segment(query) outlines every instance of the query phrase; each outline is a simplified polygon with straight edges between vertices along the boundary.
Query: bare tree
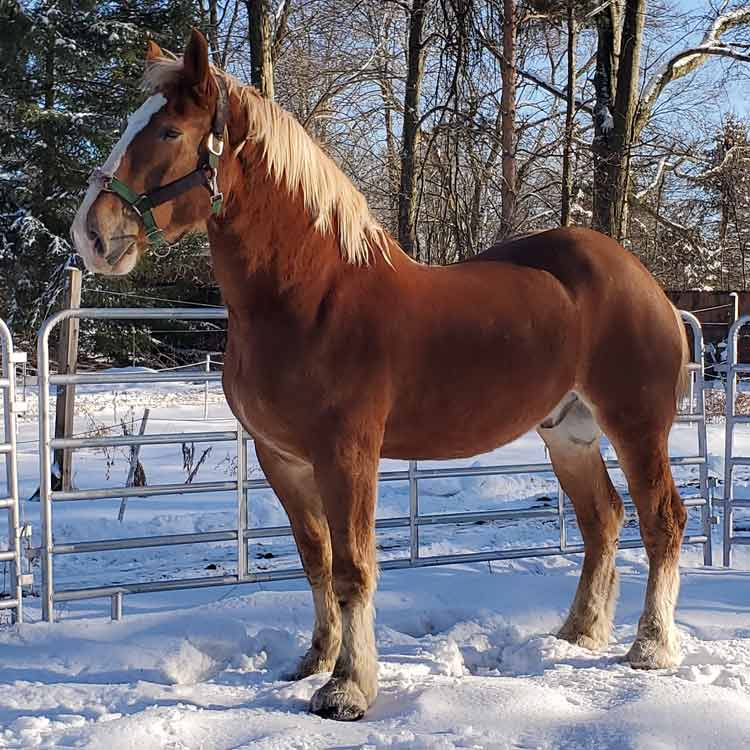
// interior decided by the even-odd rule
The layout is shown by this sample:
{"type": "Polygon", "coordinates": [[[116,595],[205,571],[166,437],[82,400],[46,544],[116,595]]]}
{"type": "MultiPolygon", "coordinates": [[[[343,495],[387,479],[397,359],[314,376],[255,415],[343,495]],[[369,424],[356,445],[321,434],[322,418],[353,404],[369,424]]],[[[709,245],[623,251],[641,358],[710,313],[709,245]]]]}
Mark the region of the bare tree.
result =
{"type": "Polygon", "coordinates": [[[571,206],[573,186],[573,167],[572,163],[576,105],[575,100],[577,59],[576,52],[577,38],[578,34],[574,0],[567,0],[566,15],[567,43],[567,73],[565,134],[563,148],[562,169],[561,212],[560,222],[562,226],[568,226],[571,222],[571,206]]]}
{"type": "Polygon", "coordinates": [[[501,223],[499,233],[500,238],[510,236],[515,229],[517,197],[517,176],[515,146],[516,104],[516,53],[517,17],[515,0],[503,0],[503,55],[501,67],[502,87],[501,109],[502,113],[502,171],[503,179],[501,223]]]}
{"type": "Polygon", "coordinates": [[[250,44],[252,83],[262,95],[270,99],[274,99],[273,52],[273,40],[272,11],[270,5],[270,0],[246,0],[248,19],[248,36],[250,44]]]}
{"type": "Polygon", "coordinates": [[[401,156],[401,169],[398,211],[398,239],[403,249],[412,256],[417,257],[418,249],[416,228],[417,174],[416,158],[420,139],[420,103],[421,91],[424,75],[425,53],[424,32],[426,11],[429,5],[429,0],[412,0],[409,16],[409,30],[407,60],[407,68],[402,131],[401,156]]]}

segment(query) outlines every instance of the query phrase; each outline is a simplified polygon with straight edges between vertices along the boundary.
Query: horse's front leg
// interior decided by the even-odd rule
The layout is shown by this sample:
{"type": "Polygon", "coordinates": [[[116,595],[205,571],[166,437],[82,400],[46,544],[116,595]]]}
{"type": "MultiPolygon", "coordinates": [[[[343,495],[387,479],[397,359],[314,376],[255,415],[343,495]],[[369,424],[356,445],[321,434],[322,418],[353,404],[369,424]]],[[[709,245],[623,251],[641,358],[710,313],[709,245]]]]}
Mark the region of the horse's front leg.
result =
{"type": "Polygon", "coordinates": [[[265,475],[289,517],[296,544],[312,591],[315,610],[315,622],[311,646],[292,675],[291,679],[301,679],[316,673],[332,670],[339,652],[341,629],[339,609],[332,587],[331,541],[322,501],[314,478],[312,464],[268,446],[256,439],[256,454],[265,475]]]}
{"type": "Polygon", "coordinates": [[[373,597],[376,585],[377,573],[375,545],[375,514],[377,475],[380,445],[371,445],[367,439],[347,436],[337,440],[315,460],[315,475],[322,496],[330,530],[333,559],[333,589],[341,610],[342,628],[341,648],[330,681],[314,694],[310,707],[312,712],[323,717],[349,721],[360,719],[377,696],[377,655],[375,646],[373,597]]]}

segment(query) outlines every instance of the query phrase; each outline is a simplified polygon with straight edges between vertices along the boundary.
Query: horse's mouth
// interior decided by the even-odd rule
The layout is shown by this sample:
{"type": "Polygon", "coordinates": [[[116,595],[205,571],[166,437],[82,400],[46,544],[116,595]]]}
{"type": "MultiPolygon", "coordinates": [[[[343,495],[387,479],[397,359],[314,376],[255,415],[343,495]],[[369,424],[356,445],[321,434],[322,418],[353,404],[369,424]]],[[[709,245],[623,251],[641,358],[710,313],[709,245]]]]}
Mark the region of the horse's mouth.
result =
{"type": "MultiPolygon", "coordinates": [[[[137,249],[137,235],[120,235],[109,239],[115,242],[122,240],[127,240],[121,247],[111,251],[105,256],[105,260],[112,269],[116,267],[122,259],[134,253],[137,249]]],[[[97,237],[96,242],[101,243],[101,240],[97,237]]],[[[101,255],[105,255],[102,251],[101,255]]]]}

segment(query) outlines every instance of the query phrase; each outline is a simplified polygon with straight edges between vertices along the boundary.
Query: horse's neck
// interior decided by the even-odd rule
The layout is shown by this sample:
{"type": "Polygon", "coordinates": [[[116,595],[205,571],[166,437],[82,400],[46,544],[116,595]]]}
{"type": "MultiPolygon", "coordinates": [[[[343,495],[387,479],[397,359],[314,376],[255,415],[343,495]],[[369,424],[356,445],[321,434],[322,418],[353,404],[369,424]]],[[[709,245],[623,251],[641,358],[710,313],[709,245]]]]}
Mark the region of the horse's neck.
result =
{"type": "Polygon", "coordinates": [[[279,185],[270,177],[257,148],[237,161],[232,188],[224,216],[209,227],[209,237],[215,273],[225,299],[231,309],[249,314],[270,311],[272,307],[283,308],[286,315],[305,317],[314,316],[317,307],[341,272],[343,264],[335,237],[330,233],[325,235],[314,228],[300,195],[290,195],[285,186],[279,185]]]}

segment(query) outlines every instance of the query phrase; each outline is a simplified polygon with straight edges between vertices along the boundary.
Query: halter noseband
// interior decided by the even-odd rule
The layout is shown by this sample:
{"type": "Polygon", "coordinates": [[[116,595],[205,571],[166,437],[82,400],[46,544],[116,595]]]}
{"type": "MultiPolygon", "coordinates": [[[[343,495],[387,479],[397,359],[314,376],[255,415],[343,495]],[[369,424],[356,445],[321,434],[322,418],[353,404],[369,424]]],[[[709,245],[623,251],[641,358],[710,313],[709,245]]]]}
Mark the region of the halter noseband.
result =
{"type": "Polygon", "coordinates": [[[153,214],[153,209],[160,205],[174,200],[194,187],[200,185],[209,189],[212,214],[218,214],[222,206],[224,197],[218,186],[218,173],[219,161],[224,149],[224,133],[227,117],[227,104],[228,100],[225,82],[219,77],[214,77],[218,91],[217,105],[212,124],[206,143],[206,154],[200,159],[196,168],[191,172],[169,183],[142,194],[137,193],[126,184],[114,176],[103,175],[104,179],[102,190],[116,194],[131,208],[142,221],[149,246],[158,247],[167,244],[153,214]]]}

